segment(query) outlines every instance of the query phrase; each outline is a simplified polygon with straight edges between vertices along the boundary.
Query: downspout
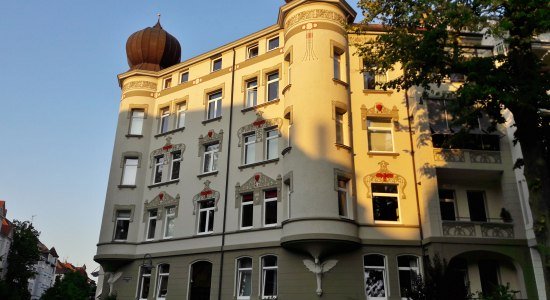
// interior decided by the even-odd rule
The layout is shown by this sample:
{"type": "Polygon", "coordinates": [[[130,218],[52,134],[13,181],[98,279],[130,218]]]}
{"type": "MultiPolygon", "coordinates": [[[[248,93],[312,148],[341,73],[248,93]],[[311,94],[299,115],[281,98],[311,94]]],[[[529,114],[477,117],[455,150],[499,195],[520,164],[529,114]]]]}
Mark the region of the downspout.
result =
{"type": "Polygon", "coordinates": [[[221,257],[220,258],[220,269],[218,281],[218,299],[221,300],[222,283],[224,260],[225,233],[226,231],[226,221],[228,202],[228,186],[229,182],[230,160],[231,149],[232,131],[233,110],[234,94],[235,71],[235,67],[236,55],[235,48],[232,48],[233,54],[233,58],[231,70],[231,88],[230,105],[229,120],[228,137],[227,154],[226,175],[225,179],[224,202],[223,218],[222,231],[222,238],[220,250],[221,257]]]}

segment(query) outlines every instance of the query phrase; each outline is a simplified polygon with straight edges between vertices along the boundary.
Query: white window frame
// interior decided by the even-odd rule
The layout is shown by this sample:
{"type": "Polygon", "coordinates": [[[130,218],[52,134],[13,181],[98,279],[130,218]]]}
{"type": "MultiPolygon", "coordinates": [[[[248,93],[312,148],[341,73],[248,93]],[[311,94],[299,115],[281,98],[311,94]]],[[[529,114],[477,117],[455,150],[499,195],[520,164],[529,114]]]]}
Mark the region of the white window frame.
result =
{"type": "Polygon", "coordinates": [[[400,201],[399,192],[399,187],[397,184],[385,183],[371,183],[372,195],[373,217],[374,222],[383,224],[386,223],[391,224],[402,223],[402,218],[400,201]],[[375,196],[390,197],[394,197],[396,198],[398,219],[396,221],[384,220],[376,220],[374,214],[374,197],[377,197],[375,196]],[[374,192],[373,186],[375,185],[395,185],[397,190],[396,193],[390,193],[374,192]]]}
{"type": "Polygon", "coordinates": [[[152,210],[148,210],[147,226],[146,233],[146,241],[151,241],[155,239],[157,223],[158,210],[156,209],[150,209],[152,210]],[[150,232],[152,224],[154,224],[154,228],[152,233],[152,237],[150,237],[151,232],[150,232]]]}
{"type": "Polygon", "coordinates": [[[130,229],[131,214],[132,214],[131,210],[122,209],[120,210],[116,210],[115,215],[115,223],[113,235],[113,240],[116,241],[127,241],[128,237],[129,227],[130,229]],[[119,221],[126,221],[128,224],[128,228],[126,234],[126,238],[124,239],[116,239],[116,235],[118,227],[119,221]],[[121,211],[122,212],[128,212],[128,216],[124,217],[120,216],[121,211]]]}
{"type": "Polygon", "coordinates": [[[246,108],[253,107],[257,105],[258,105],[258,82],[257,78],[253,78],[246,81],[246,108]],[[255,83],[255,86],[250,84],[255,83]],[[253,95],[253,97],[250,96],[253,95]]]}
{"type": "Polygon", "coordinates": [[[124,163],[123,172],[121,180],[121,185],[130,186],[134,186],[136,185],[138,166],[139,168],[139,158],[137,157],[124,157],[124,163]],[[133,178],[133,182],[127,181],[130,179],[126,176],[130,176],[127,174],[129,174],[133,175],[129,178],[133,178]],[[135,165],[134,163],[130,164],[130,162],[132,162],[135,161],[135,165]]]}
{"type": "Polygon", "coordinates": [[[266,74],[266,102],[270,102],[279,99],[279,85],[280,75],[278,70],[273,72],[266,74]],[[269,92],[273,87],[274,85],[276,88],[276,97],[272,99],[269,99],[269,92]],[[270,81],[269,77],[276,74],[277,75],[277,79],[271,79],[270,81]]]}
{"type": "Polygon", "coordinates": [[[216,118],[221,117],[221,111],[222,107],[221,106],[222,96],[222,92],[223,91],[219,90],[208,94],[207,109],[207,120],[215,119],[216,118]],[[214,103],[213,110],[214,110],[213,115],[214,116],[210,117],[211,112],[210,105],[212,103],[214,103]],[[219,94],[219,97],[214,97],[214,96],[219,94]]]}
{"type": "Polygon", "coordinates": [[[280,38],[278,35],[267,39],[267,42],[266,46],[267,52],[280,48],[280,38]],[[277,46],[272,48],[270,48],[270,42],[274,40],[278,40],[277,46]]]}
{"type": "Polygon", "coordinates": [[[240,229],[243,230],[250,229],[254,227],[254,217],[253,219],[254,213],[254,197],[253,193],[249,193],[245,194],[241,194],[241,211],[240,224],[240,229]],[[251,217],[252,221],[250,226],[243,226],[243,220],[245,208],[246,206],[250,206],[252,215],[251,217]],[[247,195],[251,195],[252,199],[251,200],[246,202],[244,200],[244,196],[247,195]]]}
{"type": "Polygon", "coordinates": [[[278,257],[274,255],[265,255],[261,257],[260,258],[261,273],[260,276],[260,291],[261,299],[264,300],[270,300],[277,299],[278,295],[278,257]],[[275,295],[265,295],[265,277],[266,279],[265,273],[269,270],[275,270],[276,275],[277,279],[277,283],[276,284],[277,288],[275,291],[275,295]],[[274,257],[276,261],[276,265],[274,266],[265,266],[264,262],[265,261],[263,260],[268,257],[274,257]]]}
{"type": "Polygon", "coordinates": [[[408,254],[404,254],[402,255],[398,255],[396,258],[396,263],[398,271],[397,277],[399,285],[399,290],[400,296],[402,300],[406,300],[409,298],[401,296],[401,283],[399,277],[399,271],[413,271],[415,272],[417,276],[422,274],[420,273],[421,267],[421,262],[418,256],[416,255],[408,254]],[[412,257],[416,258],[417,267],[400,267],[399,264],[399,260],[398,262],[399,257],[412,257]]]}
{"type": "Polygon", "coordinates": [[[164,107],[160,109],[159,114],[159,126],[158,133],[160,134],[168,132],[170,127],[170,111],[169,107],[164,107]]]}
{"type": "Polygon", "coordinates": [[[174,231],[175,230],[175,226],[176,208],[175,206],[165,207],[165,212],[164,225],[163,223],[164,230],[163,237],[164,239],[168,239],[173,238],[173,233],[172,235],[168,235],[169,231],[169,227],[171,223],[174,227],[174,231]]]}
{"type": "Polygon", "coordinates": [[[131,119],[129,129],[129,135],[143,135],[143,125],[145,118],[145,110],[143,109],[132,109],[131,112],[131,119]],[[136,129],[139,128],[139,130],[136,129]]]}
{"type": "Polygon", "coordinates": [[[164,159],[165,159],[164,155],[158,155],[160,156],[156,156],[152,159],[154,160],[153,163],[154,164],[153,169],[152,180],[153,184],[162,183],[163,181],[163,177],[164,159]],[[158,182],[156,179],[157,172],[158,173],[160,173],[160,178],[158,182]]]}
{"type": "Polygon", "coordinates": [[[211,72],[215,72],[221,70],[223,67],[223,61],[221,56],[217,56],[219,57],[212,58],[211,65],[211,72]],[[220,63],[219,68],[216,69],[216,64],[219,60],[220,63]]]}
{"type": "Polygon", "coordinates": [[[176,129],[184,128],[185,126],[185,118],[187,107],[187,103],[184,101],[185,102],[181,102],[176,105],[177,110],[176,113],[176,129]]]}
{"type": "Polygon", "coordinates": [[[171,88],[172,84],[172,77],[168,77],[163,79],[163,89],[166,89],[171,88]]]}
{"type": "Polygon", "coordinates": [[[279,156],[279,142],[278,144],[279,138],[279,133],[278,128],[269,128],[265,130],[265,160],[277,159],[279,156]],[[276,147],[275,153],[274,157],[269,157],[270,152],[269,151],[270,147],[269,147],[271,143],[275,143],[276,147]],[[269,136],[270,131],[276,133],[272,136],[269,136]]]}
{"type": "MultiPolygon", "coordinates": [[[[166,277],[166,282],[167,280],[168,282],[169,278],[170,271],[166,272],[161,272],[163,266],[168,266],[168,268],[170,268],[170,264],[159,264],[157,267],[157,276],[156,289],[155,294],[156,300],[164,300],[167,298],[165,297],[160,297],[161,289],[161,280],[166,277]]],[[[168,295],[168,292],[165,294],[168,295]]],[[[168,284],[168,283],[169,282],[165,283],[168,284]]]]}
{"type": "Polygon", "coordinates": [[[148,273],[145,273],[146,270],[142,265],[139,269],[138,291],[137,299],[141,300],[146,300],[148,299],[148,295],[144,299],[142,296],[144,285],[145,280],[147,277],[149,284],[149,293],[151,289],[151,269],[148,270],[148,273]]]}
{"type": "Polygon", "coordinates": [[[257,43],[256,44],[250,45],[247,48],[247,54],[246,58],[249,59],[256,57],[259,55],[259,47],[257,43]],[[253,49],[256,49],[256,53],[257,54],[253,55],[251,53],[253,49]]]}
{"type": "Polygon", "coordinates": [[[200,235],[209,234],[213,232],[214,222],[215,203],[210,207],[204,207],[203,209],[202,205],[211,201],[214,203],[216,201],[213,199],[207,199],[205,200],[199,201],[198,205],[197,230],[197,234],[200,235]],[[200,225],[201,223],[201,218],[203,217],[203,213],[204,213],[205,221],[205,226],[204,231],[201,231],[200,225]],[[212,230],[208,229],[210,223],[212,223],[212,230]],[[210,218],[210,211],[212,211],[212,218],[210,218]]]}
{"type": "Polygon", "coordinates": [[[350,194],[350,179],[345,177],[339,176],[337,178],[338,204],[339,216],[345,218],[349,218],[350,212],[349,214],[350,194]],[[340,202],[340,193],[345,193],[345,200],[344,207],[340,208],[341,203],[340,202]],[[339,183],[341,182],[341,181],[345,183],[345,187],[341,188],[339,183]],[[340,209],[341,209],[346,213],[344,214],[340,214],[340,209]]]}
{"type": "Polygon", "coordinates": [[[180,84],[183,83],[185,83],[189,81],[189,71],[184,71],[180,73],[180,84]],[[184,74],[187,77],[185,81],[183,80],[184,74]]]}
{"type": "Polygon", "coordinates": [[[207,144],[208,145],[203,145],[203,146],[205,150],[203,155],[202,174],[212,173],[213,172],[217,171],[217,166],[214,170],[215,160],[217,163],[218,157],[220,143],[218,142],[215,143],[207,144]],[[208,147],[213,146],[216,145],[218,147],[212,150],[208,150],[208,147]],[[209,162],[207,167],[206,165],[207,159],[207,156],[211,156],[209,162]]]}
{"type": "Polygon", "coordinates": [[[181,168],[182,156],[182,152],[181,150],[177,150],[170,153],[171,157],[171,162],[169,176],[170,176],[170,180],[178,180],[181,174],[180,170],[179,169],[181,168]],[[175,165],[178,164],[177,168],[178,170],[178,177],[176,178],[174,178],[174,170],[176,169],[175,165]],[[178,153],[179,151],[179,158],[174,158],[174,153],[178,153]]]}
{"type": "MultiPolygon", "coordinates": [[[[384,300],[388,299],[389,295],[389,290],[390,292],[387,270],[387,258],[385,255],[377,253],[368,253],[363,256],[363,269],[364,273],[368,270],[382,271],[384,286],[384,292],[385,296],[383,297],[371,297],[367,295],[366,285],[366,281],[364,280],[363,280],[365,295],[367,300],[384,300]],[[366,257],[371,255],[382,256],[384,265],[382,266],[371,266],[365,265],[364,261],[366,257]]],[[[366,275],[364,278],[366,279],[366,275]]]]}
{"type": "Polygon", "coordinates": [[[368,152],[373,153],[395,153],[395,145],[394,130],[391,118],[375,118],[371,117],[371,118],[367,117],[367,136],[368,148],[368,152]],[[377,132],[382,132],[389,133],[391,136],[392,143],[392,147],[391,151],[372,150],[371,148],[372,146],[370,142],[370,135],[371,133],[375,133],[377,132]],[[378,122],[382,120],[385,121],[383,122],[388,121],[388,127],[371,126],[369,125],[370,121],[374,119],[378,120],[376,121],[378,122]]]}
{"type": "Polygon", "coordinates": [[[249,133],[243,135],[243,164],[245,165],[252,164],[256,162],[256,146],[255,148],[257,138],[255,132],[249,132],[249,133]],[[250,160],[248,154],[251,153],[251,155],[250,160]]]}
{"type": "Polygon", "coordinates": [[[264,204],[263,208],[263,226],[266,227],[273,227],[278,225],[278,207],[277,202],[279,195],[277,190],[275,190],[276,194],[277,192],[276,197],[268,198],[266,198],[266,193],[271,191],[273,190],[265,190],[267,191],[263,191],[264,204]],[[267,215],[267,203],[269,203],[270,202],[275,202],[276,206],[275,212],[276,214],[276,221],[277,222],[268,224],[266,223],[267,215]]]}
{"type": "Polygon", "coordinates": [[[243,296],[239,295],[241,287],[241,279],[243,275],[245,272],[249,272],[249,277],[251,281],[252,279],[253,261],[251,257],[241,257],[237,259],[236,264],[237,264],[236,269],[237,272],[236,277],[236,295],[238,300],[247,300],[251,298],[252,290],[252,286],[250,290],[250,295],[245,295],[243,296]],[[246,259],[250,260],[251,266],[252,267],[240,267],[240,262],[245,259],[246,259]]]}

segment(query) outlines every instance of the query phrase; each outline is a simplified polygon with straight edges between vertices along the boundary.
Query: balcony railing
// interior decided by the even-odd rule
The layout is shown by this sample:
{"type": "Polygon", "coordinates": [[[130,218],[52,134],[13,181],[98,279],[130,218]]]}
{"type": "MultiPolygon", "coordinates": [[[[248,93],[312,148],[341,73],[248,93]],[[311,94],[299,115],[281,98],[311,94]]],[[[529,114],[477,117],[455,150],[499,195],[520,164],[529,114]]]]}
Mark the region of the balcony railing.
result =
{"type": "Polygon", "coordinates": [[[455,149],[450,149],[435,148],[433,149],[434,157],[435,161],[456,162],[465,162],[476,163],[497,164],[501,164],[502,160],[500,151],[477,150],[455,149]]]}
{"type": "Polygon", "coordinates": [[[499,219],[490,219],[486,222],[477,222],[466,220],[448,221],[446,220],[442,221],[443,236],[468,237],[497,238],[508,239],[514,238],[514,228],[513,223],[506,223],[499,219]]]}

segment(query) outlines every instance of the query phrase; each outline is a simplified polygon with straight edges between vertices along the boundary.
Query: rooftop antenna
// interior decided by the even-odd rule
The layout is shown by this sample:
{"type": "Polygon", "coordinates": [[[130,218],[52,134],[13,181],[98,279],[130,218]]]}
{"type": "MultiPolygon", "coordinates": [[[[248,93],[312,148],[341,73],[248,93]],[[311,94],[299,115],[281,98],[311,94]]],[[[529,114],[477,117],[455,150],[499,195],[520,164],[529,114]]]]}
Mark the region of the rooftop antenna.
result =
{"type": "Polygon", "coordinates": [[[31,224],[33,224],[34,220],[34,218],[38,215],[32,215],[31,218],[31,224]]]}

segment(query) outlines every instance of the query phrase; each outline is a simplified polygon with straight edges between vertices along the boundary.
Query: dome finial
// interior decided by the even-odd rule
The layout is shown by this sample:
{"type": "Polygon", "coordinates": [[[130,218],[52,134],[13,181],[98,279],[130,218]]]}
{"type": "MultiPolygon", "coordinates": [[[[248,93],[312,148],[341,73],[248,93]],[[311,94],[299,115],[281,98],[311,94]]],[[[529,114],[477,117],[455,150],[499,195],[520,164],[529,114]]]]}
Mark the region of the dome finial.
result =
{"type": "Polygon", "coordinates": [[[160,23],[161,15],[162,14],[158,13],[157,14],[158,19],[156,24],[155,24],[154,28],[162,28],[161,24],[160,23]]]}

